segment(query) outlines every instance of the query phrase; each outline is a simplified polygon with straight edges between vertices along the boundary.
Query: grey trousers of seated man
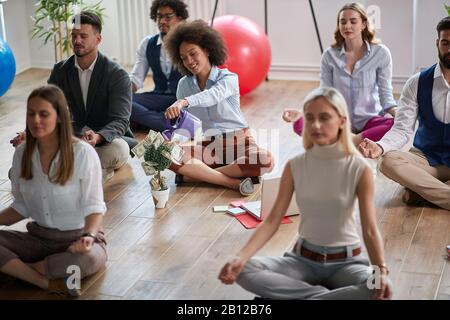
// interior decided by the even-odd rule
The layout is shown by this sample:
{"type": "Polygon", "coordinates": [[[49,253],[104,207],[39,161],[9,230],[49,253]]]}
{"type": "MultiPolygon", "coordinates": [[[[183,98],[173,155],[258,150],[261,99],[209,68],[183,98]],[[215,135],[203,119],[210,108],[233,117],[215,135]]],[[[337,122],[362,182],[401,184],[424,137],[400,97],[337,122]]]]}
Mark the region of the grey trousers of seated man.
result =
{"type": "Polygon", "coordinates": [[[281,257],[255,257],[249,260],[236,281],[240,286],[260,297],[272,299],[293,299],[297,300],[312,299],[335,300],[370,300],[375,293],[375,289],[369,289],[367,285],[367,279],[371,276],[372,270],[369,266],[369,261],[364,257],[358,256],[335,262],[320,263],[310,260],[292,252],[287,252],[281,257]]]}

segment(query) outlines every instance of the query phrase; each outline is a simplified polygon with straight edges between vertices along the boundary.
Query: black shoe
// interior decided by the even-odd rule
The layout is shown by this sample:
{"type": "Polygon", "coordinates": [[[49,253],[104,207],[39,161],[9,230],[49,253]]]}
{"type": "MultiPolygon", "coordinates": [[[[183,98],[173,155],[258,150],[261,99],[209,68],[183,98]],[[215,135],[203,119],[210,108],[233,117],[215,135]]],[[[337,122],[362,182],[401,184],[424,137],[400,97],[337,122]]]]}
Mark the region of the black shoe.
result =
{"type": "Polygon", "coordinates": [[[428,204],[428,201],[421,197],[420,195],[413,191],[409,189],[405,188],[405,191],[402,197],[402,200],[406,205],[411,206],[424,206],[428,204]]]}
{"type": "Polygon", "coordinates": [[[259,184],[261,180],[261,176],[253,176],[255,177],[250,177],[252,181],[253,184],[259,184]]]}
{"type": "Polygon", "coordinates": [[[175,184],[178,185],[182,185],[180,184],[184,183],[184,179],[183,175],[180,175],[176,174],[175,179],[175,184]]]}

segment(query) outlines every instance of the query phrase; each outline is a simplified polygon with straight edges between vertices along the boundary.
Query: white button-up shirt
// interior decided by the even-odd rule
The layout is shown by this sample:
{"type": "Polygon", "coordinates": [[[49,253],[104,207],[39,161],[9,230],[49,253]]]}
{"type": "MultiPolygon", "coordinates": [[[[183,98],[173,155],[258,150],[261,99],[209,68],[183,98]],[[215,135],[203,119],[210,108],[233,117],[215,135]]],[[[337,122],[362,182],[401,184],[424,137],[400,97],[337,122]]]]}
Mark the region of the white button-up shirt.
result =
{"type": "MultiPolygon", "coordinates": [[[[33,178],[29,180],[20,178],[22,157],[25,149],[25,143],[18,147],[14,155],[11,176],[12,192],[14,199],[11,207],[24,217],[34,219],[40,226],[63,231],[81,229],[85,226],[85,218],[92,214],[105,214],[106,208],[103,196],[101,164],[97,152],[87,143],[79,141],[74,144],[74,169],[72,177],[63,185],[50,182],[47,176],[42,170],[38,148],[36,147],[32,155],[32,168],[33,178]]],[[[50,177],[58,170],[60,153],[59,150],[49,169],[50,177]]]]}
{"type": "Polygon", "coordinates": [[[88,69],[83,70],[79,65],[77,59],[75,59],[75,67],[77,68],[78,72],[81,90],[85,108],[86,108],[87,102],[88,91],[91,77],[98,57],[98,54],[94,61],[88,68],[88,69]]]}
{"type": "MultiPolygon", "coordinates": [[[[420,73],[417,73],[408,80],[403,89],[393,127],[378,143],[383,149],[385,153],[392,150],[400,150],[408,143],[413,136],[416,122],[418,118],[418,108],[417,95],[420,73]]],[[[435,69],[434,76],[434,80],[432,92],[432,98],[433,112],[437,120],[446,124],[450,123],[450,87],[443,75],[441,69],[439,62],[435,69]]]]}

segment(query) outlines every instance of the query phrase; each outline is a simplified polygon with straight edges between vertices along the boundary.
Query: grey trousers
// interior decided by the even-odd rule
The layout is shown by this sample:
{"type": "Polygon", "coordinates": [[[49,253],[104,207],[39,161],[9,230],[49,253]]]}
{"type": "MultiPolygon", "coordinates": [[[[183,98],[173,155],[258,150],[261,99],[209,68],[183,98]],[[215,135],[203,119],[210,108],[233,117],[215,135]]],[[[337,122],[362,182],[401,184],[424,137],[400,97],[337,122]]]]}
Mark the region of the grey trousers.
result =
{"type": "Polygon", "coordinates": [[[22,232],[6,230],[0,230],[0,269],[7,263],[13,259],[19,259],[26,263],[34,263],[43,260],[46,262],[46,277],[51,280],[69,277],[68,266],[79,266],[81,273],[81,278],[91,275],[95,273],[104,267],[107,259],[106,248],[106,243],[103,236],[99,234],[91,250],[85,254],[74,254],[67,251],[67,248],[82,235],[82,230],[62,231],[42,227],[34,222],[27,223],[27,232],[22,232]]]}
{"type": "Polygon", "coordinates": [[[317,299],[340,300],[368,300],[375,294],[374,290],[369,289],[366,283],[371,274],[371,270],[368,259],[358,256],[336,261],[324,263],[313,261],[300,255],[299,251],[302,245],[312,251],[324,253],[333,253],[346,251],[347,247],[334,248],[316,246],[299,239],[296,247],[298,252],[286,252],[283,257],[255,257],[249,260],[237,279],[237,283],[245,289],[261,297],[273,299],[317,299]]]}

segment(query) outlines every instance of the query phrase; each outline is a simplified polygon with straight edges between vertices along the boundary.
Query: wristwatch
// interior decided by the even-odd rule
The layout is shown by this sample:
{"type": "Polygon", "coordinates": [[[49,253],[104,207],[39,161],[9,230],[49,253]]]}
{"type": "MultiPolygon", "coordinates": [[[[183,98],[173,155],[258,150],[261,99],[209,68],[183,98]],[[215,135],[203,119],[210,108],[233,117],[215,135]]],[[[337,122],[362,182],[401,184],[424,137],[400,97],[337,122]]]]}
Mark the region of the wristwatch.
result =
{"type": "Polygon", "coordinates": [[[383,264],[377,266],[381,269],[380,270],[384,269],[386,271],[386,275],[389,275],[390,271],[386,264],[387,263],[383,263],[383,264]]]}
{"type": "Polygon", "coordinates": [[[88,232],[84,233],[81,237],[90,237],[94,239],[96,239],[96,235],[90,232],[88,232]]]}

